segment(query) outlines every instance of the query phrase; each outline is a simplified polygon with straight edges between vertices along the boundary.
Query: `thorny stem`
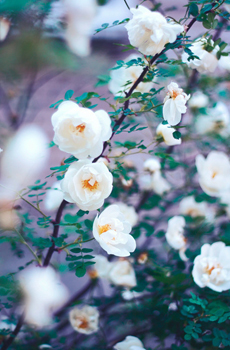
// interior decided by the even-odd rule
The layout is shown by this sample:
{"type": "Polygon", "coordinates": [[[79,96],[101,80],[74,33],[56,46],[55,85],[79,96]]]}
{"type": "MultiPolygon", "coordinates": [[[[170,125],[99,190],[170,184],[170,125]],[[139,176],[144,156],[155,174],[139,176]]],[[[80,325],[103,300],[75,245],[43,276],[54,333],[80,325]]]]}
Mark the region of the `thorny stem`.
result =
{"type": "Polygon", "coordinates": [[[27,246],[27,247],[35,258],[39,265],[41,266],[42,262],[41,261],[36,254],[25,240],[24,238],[21,234],[16,228],[15,231],[18,235],[24,245],[27,246]]]}

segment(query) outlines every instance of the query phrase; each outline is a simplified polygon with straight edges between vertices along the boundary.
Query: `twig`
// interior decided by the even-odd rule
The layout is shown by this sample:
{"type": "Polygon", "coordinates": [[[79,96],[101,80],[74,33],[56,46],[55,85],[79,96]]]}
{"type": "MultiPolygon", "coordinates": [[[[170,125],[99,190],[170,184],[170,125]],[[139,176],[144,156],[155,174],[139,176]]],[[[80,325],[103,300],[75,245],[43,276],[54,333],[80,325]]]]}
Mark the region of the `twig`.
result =
{"type": "Polygon", "coordinates": [[[24,322],[24,316],[25,318],[24,314],[22,314],[19,319],[18,323],[15,329],[8,339],[4,342],[2,347],[1,350],[4,350],[8,349],[8,348],[14,340],[17,335],[19,332],[24,322]]]}
{"type": "Polygon", "coordinates": [[[35,258],[39,265],[41,265],[41,261],[40,260],[36,254],[25,240],[23,236],[21,234],[16,228],[15,230],[16,232],[24,245],[27,246],[27,247],[35,258]]]}

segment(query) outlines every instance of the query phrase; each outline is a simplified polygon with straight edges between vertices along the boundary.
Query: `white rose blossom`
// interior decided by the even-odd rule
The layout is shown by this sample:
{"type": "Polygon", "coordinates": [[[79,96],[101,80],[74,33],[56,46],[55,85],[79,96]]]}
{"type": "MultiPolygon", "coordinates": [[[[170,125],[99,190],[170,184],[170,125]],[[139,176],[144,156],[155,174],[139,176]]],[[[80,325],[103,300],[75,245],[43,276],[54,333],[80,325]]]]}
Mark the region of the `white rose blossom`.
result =
{"type": "Polygon", "coordinates": [[[109,273],[112,265],[105,256],[100,255],[96,255],[93,260],[96,263],[91,267],[90,271],[94,270],[94,275],[93,273],[94,278],[97,277],[102,278],[109,279],[109,273]]]}
{"type": "MultiPolygon", "coordinates": [[[[221,56],[218,62],[218,67],[225,70],[230,71],[230,57],[229,55],[227,56],[221,56]]],[[[230,8],[230,5],[229,6],[230,8]]],[[[229,50],[229,47],[228,48],[229,50]]]]}
{"type": "Polygon", "coordinates": [[[131,227],[130,223],[127,221],[117,205],[111,205],[105,209],[99,216],[97,215],[94,221],[93,226],[93,232],[94,238],[98,241],[101,246],[107,253],[122,257],[130,256],[130,252],[134,251],[136,247],[136,243],[134,238],[130,235],[131,227]]]}
{"type": "Polygon", "coordinates": [[[158,195],[161,195],[171,189],[171,187],[167,180],[162,177],[160,169],[161,169],[161,165],[157,158],[148,158],[144,163],[144,170],[148,171],[150,173],[146,175],[142,175],[140,178],[140,184],[143,190],[151,190],[155,191],[158,195]]]}
{"type": "Polygon", "coordinates": [[[174,138],[173,134],[176,130],[168,124],[161,124],[163,123],[159,124],[156,130],[156,135],[162,137],[166,145],[172,146],[181,144],[181,138],[178,139],[174,138]]]}
{"type": "Polygon", "coordinates": [[[90,305],[86,305],[80,308],[78,307],[73,308],[70,312],[69,315],[69,320],[73,329],[80,333],[85,334],[90,334],[94,333],[98,331],[99,327],[98,322],[99,324],[99,313],[96,307],[88,306],[90,305]]]}
{"type": "Polygon", "coordinates": [[[176,39],[178,34],[180,34],[185,28],[179,24],[178,24],[173,21],[167,21],[163,15],[156,11],[152,12],[147,8],[143,6],[139,5],[137,9],[133,8],[130,10],[134,17],[129,21],[127,25],[125,26],[128,32],[129,41],[133,46],[137,47],[140,52],[145,55],[154,55],[161,52],[164,48],[167,43],[173,43],[176,39]]]}
{"type": "Polygon", "coordinates": [[[113,179],[112,175],[104,163],[93,163],[89,160],[80,160],[71,164],[66,173],[63,180],[61,182],[61,188],[64,193],[64,199],[70,203],[76,203],[80,209],[89,211],[94,210],[99,208],[103,205],[104,201],[110,194],[112,190],[112,185],[113,179]]]}
{"type": "Polygon", "coordinates": [[[204,108],[208,105],[209,99],[207,95],[206,95],[201,91],[196,91],[189,100],[188,103],[189,107],[192,108],[204,108]]]}
{"type": "Polygon", "coordinates": [[[158,159],[154,158],[150,158],[146,160],[143,165],[144,170],[148,171],[152,173],[161,169],[161,165],[158,159]]]}
{"type": "Polygon", "coordinates": [[[116,202],[116,204],[119,208],[119,209],[124,216],[127,221],[129,222],[132,227],[136,225],[138,221],[138,214],[136,212],[134,207],[133,206],[129,206],[124,203],[120,202],[116,202]]]}
{"type": "Polygon", "coordinates": [[[123,286],[127,288],[131,288],[135,287],[137,283],[136,281],[136,277],[135,272],[131,264],[128,260],[119,260],[111,263],[111,269],[110,269],[108,277],[110,281],[111,282],[115,285],[119,286],[123,286]]]}
{"type": "Polygon", "coordinates": [[[132,336],[128,336],[121,342],[117,343],[114,347],[115,350],[145,350],[145,349],[142,342],[136,337],[132,336]]]}
{"type": "Polygon", "coordinates": [[[182,260],[186,261],[187,260],[188,260],[185,254],[187,240],[185,239],[184,235],[185,219],[181,216],[173,216],[168,222],[168,226],[167,231],[165,236],[168,243],[171,247],[177,250],[179,250],[179,254],[182,260]]]}
{"type": "Polygon", "coordinates": [[[201,254],[196,257],[194,261],[194,265],[193,269],[192,274],[194,281],[198,286],[202,288],[207,287],[217,292],[225,291],[230,289],[230,247],[225,246],[224,242],[216,242],[211,245],[209,244],[204,244],[201,248],[201,254]]]}
{"type": "MultiPolygon", "coordinates": [[[[186,63],[189,67],[193,69],[197,69],[197,71],[201,73],[210,72],[214,72],[218,64],[218,60],[216,55],[219,49],[219,48],[218,44],[211,52],[209,52],[205,50],[205,46],[207,43],[207,39],[205,38],[200,38],[196,40],[195,40],[193,44],[191,45],[190,49],[195,56],[199,57],[199,59],[195,58],[194,60],[190,59],[188,62],[188,58],[189,56],[185,51],[182,55],[182,62],[186,63]]],[[[212,40],[210,42],[212,46],[214,43],[212,40]]]]}
{"type": "MultiPolygon", "coordinates": [[[[111,70],[110,76],[111,78],[108,85],[109,90],[116,96],[125,96],[125,91],[129,88],[130,84],[127,88],[127,82],[131,82],[131,85],[137,80],[143,71],[143,67],[139,65],[130,65],[132,66],[128,67],[123,66],[117,70],[111,70]]],[[[153,88],[154,84],[153,82],[141,82],[134,91],[135,92],[139,92],[143,93],[148,92],[153,88]]],[[[126,58],[124,62],[128,62],[132,60],[137,60],[140,56],[133,54],[126,58]]]]}
{"type": "Polygon", "coordinates": [[[60,187],[60,181],[56,181],[52,186],[51,188],[47,190],[44,202],[45,209],[49,211],[53,211],[59,208],[60,205],[63,200],[64,195],[60,187]]]}
{"type": "Polygon", "coordinates": [[[186,103],[190,97],[190,96],[183,92],[183,89],[179,88],[178,84],[174,82],[172,82],[167,86],[168,92],[164,100],[163,111],[163,117],[169,124],[173,126],[178,124],[181,120],[181,114],[187,113],[186,112],[187,108],[186,103]]]}
{"type": "Polygon", "coordinates": [[[222,102],[218,102],[215,107],[208,109],[207,114],[208,115],[198,115],[197,120],[195,126],[198,133],[203,134],[209,133],[211,132],[219,134],[224,137],[228,136],[230,132],[230,118],[228,109],[226,105],[222,102]]]}
{"type": "Polygon", "coordinates": [[[82,1],[70,0],[62,0],[65,11],[67,22],[67,27],[65,35],[67,43],[72,52],[79,56],[84,57],[90,55],[90,40],[93,29],[93,24],[97,11],[98,6],[96,0],[86,0],[82,1]]]}
{"type": "Polygon", "coordinates": [[[196,160],[196,165],[199,177],[199,183],[204,192],[211,196],[219,197],[225,191],[230,189],[230,162],[228,157],[225,153],[217,151],[211,151],[208,155],[206,160],[202,154],[197,155],[196,160]]]}
{"type": "Polygon", "coordinates": [[[23,292],[25,300],[24,302],[25,310],[25,321],[29,323],[38,327],[42,327],[46,326],[50,324],[52,320],[51,316],[54,311],[63,306],[66,301],[68,297],[68,292],[65,286],[61,282],[57,274],[52,267],[28,267],[19,273],[19,282],[23,292]]]}
{"type": "Polygon", "coordinates": [[[91,109],[80,107],[73,101],[64,101],[59,106],[57,111],[52,115],[51,119],[54,130],[54,141],[62,151],[69,153],[80,159],[84,159],[89,156],[95,158],[101,154],[103,147],[103,142],[108,140],[112,133],[111,125],[111,120],[108,114],[103,110],[99,110],[94,113],[91,109]]]}
{"type": "Polygon", "coordinates": [[[182,199],[179,205],[179,210],[180,214],[190,216],[193,218],[200,217],[205,217],[208,221],[212,221],[214,217],[214,214],[211,208],[209,208],[208,204],[205,202],[196,202],[194,196],[189,196],[182,199]]]}

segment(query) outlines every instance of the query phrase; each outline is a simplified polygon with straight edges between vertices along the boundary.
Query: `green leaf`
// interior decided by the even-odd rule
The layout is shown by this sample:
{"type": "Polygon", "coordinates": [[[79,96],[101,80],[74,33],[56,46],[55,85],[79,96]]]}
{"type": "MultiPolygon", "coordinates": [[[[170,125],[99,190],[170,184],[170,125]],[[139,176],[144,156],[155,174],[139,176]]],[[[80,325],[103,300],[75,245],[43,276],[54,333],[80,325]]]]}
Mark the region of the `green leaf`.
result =
{"type": "Polygon", "coordinates": [[[81,264],[83,265],[78,266],[76,270],[75,271],[75,275],[78,277],[83,277],[86,273],[86,269],[85,264],[81,264]]]}
{"type": "Polygon", "coordinates": [[[174,133],[173,131],[173,137],[176,139],[180,139],[181,137],[181,133],[179,131],[175,131],[174,133]]]}
{"type": "Polygon", "coordinates": [[[67,100],[71,99],[72,95],[73,97],[74,91],[72,90],[68,90],[67,92],[66,90],[65,97],[66,101],[67,100]]]}
{"type": "Polygon", "coordinates": [[[199,9],[196,3],[194,3],[194,2],[190,4],[189,9],[189,16],[190,14],[195,17],[199,14],[199,9]]]}

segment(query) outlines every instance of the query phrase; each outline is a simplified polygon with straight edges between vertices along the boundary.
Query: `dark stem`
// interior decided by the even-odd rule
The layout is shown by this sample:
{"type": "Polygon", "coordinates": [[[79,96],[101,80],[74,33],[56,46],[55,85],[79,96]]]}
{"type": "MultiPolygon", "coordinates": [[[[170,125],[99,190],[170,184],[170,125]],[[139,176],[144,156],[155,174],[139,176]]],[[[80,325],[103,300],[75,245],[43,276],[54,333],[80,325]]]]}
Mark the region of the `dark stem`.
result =
{"type": "MultiPolygon", "coordinates": [[[[67,203],[67,201],[63,200],[59,207],[58,212],[57,210],[56,218],[54,223],[54,227],[52,237],[56,238],[58,235],[62,213],[67,203]]],[[[52,245],[49,249],[45,258],[43,265],[44,267],[48,266],[52,256],[55,250],[55,245],[54,241],[52,245]]]]}
{"type": "Polygon", "coordinates": [[[4,342],[2,347],[1,350],[5,350],[8,349],[8,348],[14,340],[17,335],[19,332],[24,322],[24,314],[22,314],[19,319],[18,323],[15,329],[8,339],[4,342]]]}

